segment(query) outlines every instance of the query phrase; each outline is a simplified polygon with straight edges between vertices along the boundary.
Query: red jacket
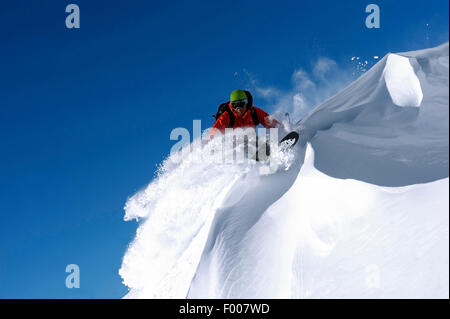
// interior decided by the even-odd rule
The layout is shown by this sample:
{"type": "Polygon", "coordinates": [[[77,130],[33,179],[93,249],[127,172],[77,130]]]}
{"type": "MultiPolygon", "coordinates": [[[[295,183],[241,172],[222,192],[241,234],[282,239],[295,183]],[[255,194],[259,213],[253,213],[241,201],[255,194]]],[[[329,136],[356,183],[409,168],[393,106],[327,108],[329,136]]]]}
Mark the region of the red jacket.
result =
{"type": "MultiPolygon", "coordinates": [[[[233,128],[244,127],[254,127],[256,126],[253,120],[250,112],[251,108],[254,108],[260,124],[267,128],[273,128],[281,124],[275,119],[270,117],[270,115],[265,112],[261,109],[254,106],[252,106],[240,117],[231,107],[229,107],[235,116],[233,128]]],[[[213,126],[210,132],[210,137],[212,137],[217,130],[224,134],[225,129],[228,128],[230,118],[228,112],[224,112],[216,121],[213,126]]]]}

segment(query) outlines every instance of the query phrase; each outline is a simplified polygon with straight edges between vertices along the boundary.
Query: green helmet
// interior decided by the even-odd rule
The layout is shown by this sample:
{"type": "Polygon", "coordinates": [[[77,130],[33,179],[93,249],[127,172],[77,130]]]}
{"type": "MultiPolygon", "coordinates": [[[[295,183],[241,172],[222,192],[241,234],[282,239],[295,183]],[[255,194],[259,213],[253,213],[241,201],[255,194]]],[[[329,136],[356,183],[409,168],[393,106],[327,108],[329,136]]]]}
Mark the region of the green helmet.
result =
{"type": "Polygon", "coordinates": [[[240,89],[233,91],[230,96],[230,102],[234,102],[235,101],[247,99],[247,97],[246,93],[242,90],[238,90],[240,89]]]}

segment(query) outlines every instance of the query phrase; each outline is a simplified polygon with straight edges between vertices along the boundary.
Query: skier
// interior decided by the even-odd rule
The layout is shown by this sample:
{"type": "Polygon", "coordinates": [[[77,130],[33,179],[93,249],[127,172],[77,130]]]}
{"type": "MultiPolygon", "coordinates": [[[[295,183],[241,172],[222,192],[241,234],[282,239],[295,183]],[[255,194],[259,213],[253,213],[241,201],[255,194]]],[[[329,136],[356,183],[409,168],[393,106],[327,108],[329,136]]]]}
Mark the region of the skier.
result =
{"type": "Polygon", "coordinates": [[[218,132],[224,133],[226,128],[251,127],[255,127],[260,124],[267,128],[272,128],[279,127],[283,128],[283,124],[273,118],[260,108],[253,106],[253,99],[250,92],[238,89],[233,91],[230,96],[230,101],[220,105],[217,114],[214,116],[216,120],[210,132],[210,139],[218,132]]]}

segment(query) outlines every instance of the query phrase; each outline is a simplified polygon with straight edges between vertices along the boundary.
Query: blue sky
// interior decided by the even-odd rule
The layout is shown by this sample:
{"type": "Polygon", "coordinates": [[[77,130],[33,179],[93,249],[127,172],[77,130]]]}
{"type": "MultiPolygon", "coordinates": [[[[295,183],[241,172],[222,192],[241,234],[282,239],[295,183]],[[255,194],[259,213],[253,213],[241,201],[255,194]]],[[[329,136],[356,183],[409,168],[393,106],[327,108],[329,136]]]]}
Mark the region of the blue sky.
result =
{"type": "MultiPolygon", "coordinates": [[[[298,68],[310,73],[318,57],[326,57],[336,62],[342,70],[352,70],[351,56],[368,57],[435,46],[448,41],[449,1],[261,1],[74,1],[81,10],[81,29],[65,28],[65,6],[72,2],[56,1],[16,1],[2,3],[0,11],[0,192],[2,221],[0,225],[0,298],[120,298],[127,290],[118,274],[124,252],[134,236],[137,223],[123,221],[123,209],[126,199],[151,181],[157,166],[176,142],[169,139],[170,131],[178,126],[192,129],[192,119],[201,119],[205,127],[213,125],[211,116],[234,88],[251,88],[253,79],[262,87],[273,87],[283,91],[292,90],[292,75],[298,68]],[[365,6],[374,2],[380,6],[381,29],[365,28],[365,6]],[[65,267],[69,264],[80,265],[80,289],[67,289],[65,267]]],[[[268,100],[256,95],[255,104],[265,109],[268,100]]]]}

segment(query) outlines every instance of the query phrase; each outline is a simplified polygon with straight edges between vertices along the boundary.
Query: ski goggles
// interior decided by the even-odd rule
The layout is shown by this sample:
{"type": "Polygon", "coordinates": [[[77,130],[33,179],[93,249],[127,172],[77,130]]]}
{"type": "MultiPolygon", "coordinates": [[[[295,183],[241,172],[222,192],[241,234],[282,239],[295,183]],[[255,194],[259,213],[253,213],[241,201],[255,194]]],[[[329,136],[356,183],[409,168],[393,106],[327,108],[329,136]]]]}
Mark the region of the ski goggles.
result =
{"type": "Polygon", "coordinates": [[[234,109],[240,108],[244,108],[248,102],[248,100],[246,99],[240,99],[242,100],[238,100],[230,102],[231,107],[234,109]]]}

